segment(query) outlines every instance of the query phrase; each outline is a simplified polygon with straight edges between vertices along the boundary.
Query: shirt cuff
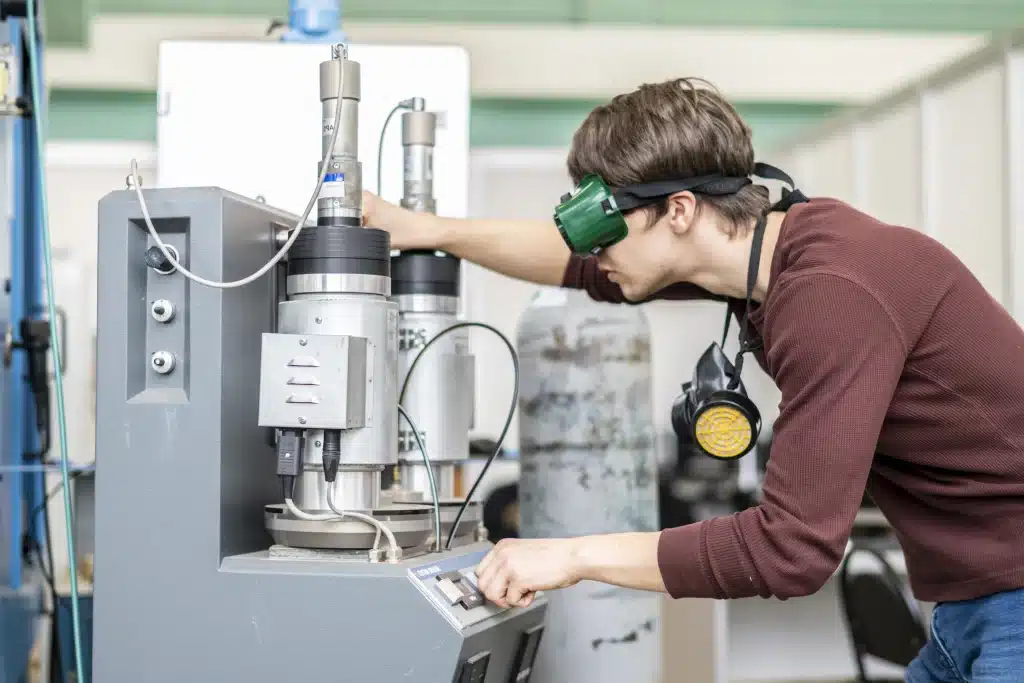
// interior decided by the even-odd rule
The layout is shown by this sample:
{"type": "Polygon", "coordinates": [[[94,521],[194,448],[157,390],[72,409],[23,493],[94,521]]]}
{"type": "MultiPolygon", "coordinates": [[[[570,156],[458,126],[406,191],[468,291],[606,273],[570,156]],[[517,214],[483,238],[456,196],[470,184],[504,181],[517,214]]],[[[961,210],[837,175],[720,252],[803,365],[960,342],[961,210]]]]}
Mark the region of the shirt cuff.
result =
{"type": "Polygon", "coordinates": [[[659,538],[658,549],[658,562],[663,581],[669,594],[674,598],[711,598],[720,599],[725,596],[714,579],[707,556],[707,530],[708,522],[704,521],[662,531],[659,538]]]}

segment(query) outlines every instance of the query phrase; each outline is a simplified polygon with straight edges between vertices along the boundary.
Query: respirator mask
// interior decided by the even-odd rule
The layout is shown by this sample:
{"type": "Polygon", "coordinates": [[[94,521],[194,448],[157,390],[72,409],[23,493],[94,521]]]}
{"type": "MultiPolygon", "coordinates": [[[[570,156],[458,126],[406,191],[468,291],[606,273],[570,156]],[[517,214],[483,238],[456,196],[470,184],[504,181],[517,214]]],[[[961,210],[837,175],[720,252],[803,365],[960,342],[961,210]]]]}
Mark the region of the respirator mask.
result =
{"type": "MultiPolygon", "coordinates": [[[[760,340],[753,340],[749,324],[753,292],[757,279],[767,214],[776,211],[786,211],[791,205],[808,201],[786,173],[768,164],[756,163],[752,176],[784,182],[790,189],[783,189],[783,198],[757,219],[754,231],[749,262],[744,316],[740,332],[740,347],[734,363],[730,363],[723,350],[725,333],[721,345],[713,343],[699,359],[691,381],[682,385],[682,393],[673,404],[671,418],[673,429],[680,440],[692,444],[704,454],[717,459],[732,460],[746,455],[756,443],[761,426],[760,414],[740,379],[744,355],[760,349],[760,340]]],[[[753,182],[750,178],[714,175],[629,186],[612,190],[600,176],[592,174],[584,177],[573,191],[563,196],[554,213],[555,224],[571,251],[578,254],[595,254],[627,237],[627,227],[623,214],[628,211],[654,204],[677,192],[690,191],[697,195],[718,196],[733,194],[753,182]]],[[[727,334],[731,313],[727,311],[725,329],[727,334]]]]}

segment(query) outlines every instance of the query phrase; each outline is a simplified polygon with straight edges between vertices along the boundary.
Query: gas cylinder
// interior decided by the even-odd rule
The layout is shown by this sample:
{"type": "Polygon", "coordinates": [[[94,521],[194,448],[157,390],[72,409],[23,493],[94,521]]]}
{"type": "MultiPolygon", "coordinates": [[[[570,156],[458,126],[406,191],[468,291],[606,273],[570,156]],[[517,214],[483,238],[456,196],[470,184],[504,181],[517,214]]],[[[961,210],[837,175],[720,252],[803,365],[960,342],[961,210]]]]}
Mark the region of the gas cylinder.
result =
{"type": "MultiPolygon", "coordinates": [[[[519,410],[521,477],[519,487],[520,537],[543,538],[658,530],[658,470],[654,443],[650,335],[647,321],[641,307],[594,302],[585,292],[556,288],[540,290],[521,316],[516,338],[521,366],[519,410]]],[[[583,581],[572,588],[550,592],[547,623],[531,682],[654,683],[660,680],[660,595],[583,581]]]]}

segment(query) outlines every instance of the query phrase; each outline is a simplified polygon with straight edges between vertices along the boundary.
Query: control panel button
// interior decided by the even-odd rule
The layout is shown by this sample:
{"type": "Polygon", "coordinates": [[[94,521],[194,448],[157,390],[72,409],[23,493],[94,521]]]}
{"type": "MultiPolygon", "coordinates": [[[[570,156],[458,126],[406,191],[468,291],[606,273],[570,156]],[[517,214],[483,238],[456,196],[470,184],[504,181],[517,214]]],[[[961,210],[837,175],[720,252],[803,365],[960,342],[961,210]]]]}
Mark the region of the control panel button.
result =
{"type": "Polygon", "coordinates": [[[478,588],[465,575],[457,571],[440,574],[436,577],[438,590],[443,595],[450,605],[460,604],[466,610],[484,605],[484,599],[478,588]]]}
{"type": "Polygon", "coordinates": [[[456,605],[463,597],[463,593],[455,583],[449,578],[444,578],[438,577],[437,584],[438,591],[443,595],[450,605],[456,605]]]}
{"type": "Polygon", "coordinates": [[[478,592],[462,596],[459,601],[463,608],[468,610],[480,606],[484,604],[483,596],[478,592]]]}

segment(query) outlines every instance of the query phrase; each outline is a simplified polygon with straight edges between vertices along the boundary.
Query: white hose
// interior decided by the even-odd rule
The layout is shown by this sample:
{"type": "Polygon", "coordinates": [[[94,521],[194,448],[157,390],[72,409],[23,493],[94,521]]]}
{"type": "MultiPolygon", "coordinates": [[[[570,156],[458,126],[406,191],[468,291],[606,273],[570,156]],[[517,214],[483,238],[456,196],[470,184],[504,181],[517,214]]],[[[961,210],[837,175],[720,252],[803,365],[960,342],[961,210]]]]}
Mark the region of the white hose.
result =
{"type": "MultiPolygon", "coordinates": [[[[359,513],[349,512],[339,509],[334,498],[334,488],[329,486],[327,492],[327,501],[330,508],[336,515],[343,518],[347,516],[352,516],[355,518],[362,515],[359,513]]],[[[385,526],[375,518],[371,518],[371,522],[373,522],[376,528],[376,532],[374,544],[372,548],[375,552],[379,547],[382,530],[385,526]]],[[[392,548],[395,546],[392,542],[392,548]]]]}
{"type": "Polygon", "coordinates": [[[370,516],[357,512],[345,511],[341,514],[315,515],[304,512],[296,506],[292,499],[286,498],[285,503],[292,515],[301,520],[315,522],[323,522],[342,521],[350,517],[371,524],[377,528],[378,534],[374,546],[376,550],[380,532],[384,533],[394,554],[400,552],[396,539],[392,531],[382,522],[370,516]]]}
{"type": "MultiPolygon", "coordinates": [[[[141,187],[141,182],[138,176],[138,164],[136,159],[131,159],[130,174],[133,180],[134,190],[140,206],[148,232],[164,256],[173,267],[188,279],[198,284],[214,288],[226,289],[240,287],[259,279],[278,263],[290,249],[304,227],[308,217],[319,197],[334,150],[337,137],[339,132],[342,107],[340,101],[336,107],[333,130],[315,189],[302,215],[287,241],[277,253],[261,268],[247,277],[235,281],[219,282],[208,280],[192,273],[178,262],[166,244],[162,241],[153,224],[141,187]]],[[[338,68],[338,86],[339,98],[343,83],[344,69],[338,68]]]]}

